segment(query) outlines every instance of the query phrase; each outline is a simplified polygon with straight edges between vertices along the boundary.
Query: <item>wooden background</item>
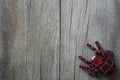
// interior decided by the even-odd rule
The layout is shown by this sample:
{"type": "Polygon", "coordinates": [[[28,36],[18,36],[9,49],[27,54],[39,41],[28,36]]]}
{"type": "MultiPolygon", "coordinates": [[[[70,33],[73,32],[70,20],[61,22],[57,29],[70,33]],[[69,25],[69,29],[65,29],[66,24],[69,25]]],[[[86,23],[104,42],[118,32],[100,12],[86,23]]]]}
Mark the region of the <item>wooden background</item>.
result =
{"type": "Polygon", "coordinates": [[[109,49],[116,53],[114,57],[118,68],[120,67],[120,0],[0,0],[0,80],[120,80],[120,70],[113,77],[109,78],[101,77],[97,79],[95,77],[91,77],[85,72],[79,68],[80,63],[86,65],[78,59],[78,55],[82,55],[86,58],[90,60],[94,53],[86,47],[86,43],[90,43],[94,45],[94,43],[97,39],[101,43],[104,49],[109,49]]]}

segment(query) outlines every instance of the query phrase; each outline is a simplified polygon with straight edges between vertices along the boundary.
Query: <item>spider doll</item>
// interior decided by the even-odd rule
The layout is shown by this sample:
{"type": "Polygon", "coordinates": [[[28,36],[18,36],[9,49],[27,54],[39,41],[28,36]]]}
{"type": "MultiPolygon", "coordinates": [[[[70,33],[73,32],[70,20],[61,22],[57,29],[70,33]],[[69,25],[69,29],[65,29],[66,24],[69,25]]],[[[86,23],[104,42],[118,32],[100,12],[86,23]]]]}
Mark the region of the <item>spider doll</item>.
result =
{"type": "Polygon", "coordinates": [[[103,51],[99,42],[97,40],[95,43],[98,49],[94,48],[93,46],[88,43],[87,46],[92,50],[96,53],[95,54],[91,60],[89,61],[84,58],[81,56],[78,57],[82,60],[80,61],[82,61],[88,64],[89,64],[89,66],[85,66],[81,65],[79,67],[84,70],[87,71],[89,71],[89,75],[91,76],[95,75],[94,76],[98,77],[100,73],[101,74],[105,76],[111,76],[117,71],[114,61],[109,57],[113,55],[113,52],[108,50],[107,51],[103,51]]]}

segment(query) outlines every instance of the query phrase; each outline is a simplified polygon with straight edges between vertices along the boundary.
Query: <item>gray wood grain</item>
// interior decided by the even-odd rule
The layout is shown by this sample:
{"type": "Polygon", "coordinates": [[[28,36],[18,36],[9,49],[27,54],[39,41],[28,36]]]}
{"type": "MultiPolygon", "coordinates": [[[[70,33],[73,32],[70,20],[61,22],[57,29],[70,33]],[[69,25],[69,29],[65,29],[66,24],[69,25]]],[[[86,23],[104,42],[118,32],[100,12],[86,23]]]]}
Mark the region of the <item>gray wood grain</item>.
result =
{"type": "MultiPolygon", "coordinates": [[[[75,49],[76,45],[75,47],[76,44],[74,40],[75,40],[74,37],[75,39],[74,33],[73,35],[71,30],[73,30],[72,27],[73,29],[72,24],[72,19],[73,5],[72,0],[62,0],[61,3],[61,46],[60,61],[60,80],[74,80],[74,69],[75,63],[74,65],[75,61],[75,53],[74,55],[75,51],[75,49]]],[[[75,32],[76,34],[76,31],[75,32]]]]}
{"type": "Polygon", "coordinates": [[[58,78],[59,70],[58,66],[59,68],[59,27],[60,29],[59,23],[60,25],[59,16],[59,1],[57,0],[45,0],[47,1],[41,0],[42,1],[35,0],[37,1],[32,0],[29,5],[30,9],[28,9],[28,11],[27,15],[29,21],[28,22],[28,34],[27,45],[28,43],[27,50],[27,72],[26,77],[27,75],[27,80],[57,80],[58,78]]]}
{"type": "Polygon", "coordinates": [[[1,63],[0,68],[0,79],[3,80],[18,80],[20,79],[25,80],[25,69],[26,59],[25,61],[26,53],[26,44],[27,36],[26,38],[27,30],[26,32],[27,26],[25,24],[25,16],[24,14],[25,8],[24,8],[25,6],[22,1],[15,1],[1,0],[0,3],[0,25],[1,23],[0,28],[0,43],[1,41],[0,47],[1,45],[0,50],[0,65],[1,63]]]}
{"type": "Polygon", "coordinates": [[[0,69],[0,80],[58,80],[59,70],[59,33],[60,27],[59,14],[59,0],[11,0],[1,0],[0,3],[0,25],[0,43],[1,41],[0,48],[0,56],[1,54],[0,61],[1,64],[0,69]]]}
{"type": "MultiPolygon", "coordinates": [[[[86,45],[88,42],[95,46],[94,42],[97,41],[101,42],[102,45],[104,49],[109,49],[114,51],[115,52],[115,58],[116,64],[118,60],[119,61],[119,57],[116,57],[117,56],[119,56],[119,51],[116,51],[119,50],[119,45],[118,47],[119,43],[119,8],[118,10],[119,4],[119,0],[114,1],[110,0],[106,1],[102,0],[101,1],[79,0],[72,1],[64,0],[66,1],[62,1],[62,7],[61,9],[62,13],[61,17],[62,22],[61,31],[62,38],[63,38],[61,42],[62,47],[61,48],[62,60],[60,56],[61,62],[63,64],[59,64],[61,65],[61,76],[60,74],[61,80],[115,80],[113,79],[120,80],[117,78],[119,75],[119,70],[116,75],[111,78],[107,78],[103,77],[97,79],[97,78],[92,77],[88,76],[88,74],[82,70],[78,69],[80,63],[81,64],[86,65],[78,59],[78,56],[81,55],[90,60],[94,54],[94,53],[87,48],[86,45]],[[116,7],[117,9],[117,10],[115,9],[116,7]],[[115,44],[116,42],[117,44],[117,45],[115,44]],[[71,70],[68,69],[71,68],[71,70]],[[114,49],[113,47],[114,45],[114,49]],[[117,50],[115,49],[117,48],[117,50]],[[73,68],[74,66],[74,70],[73,68]]],[[[119,62],[118,65],[117,65],[119,68],[119,62]]]]}
{"type": "Polygon", "coordinates": [[[98,0],[100,1],[92,0],[0,0],[0,80],[119,80],[120,71],[117,72],[113,77],[109,78],[102,77],[98,78],[88,76],[87,72],[84,71],[78,68],[80,64],[87,65],[78,59],[79,54],[83,56],[87,59],[90,60],[94,54],[91,50],[86,47],[86,45],[88,42],[95,46],[94,42],[99,41],[102,45],[105,50],[109,49],[115,53],[114,58],[118,68],[119,69],[120,65],[120,56],[119,52],[120,52],[119,48],[120,38],[119,33],[120,35],[120,8],[119,10],[120,4],[120,0],[98,0]]]}

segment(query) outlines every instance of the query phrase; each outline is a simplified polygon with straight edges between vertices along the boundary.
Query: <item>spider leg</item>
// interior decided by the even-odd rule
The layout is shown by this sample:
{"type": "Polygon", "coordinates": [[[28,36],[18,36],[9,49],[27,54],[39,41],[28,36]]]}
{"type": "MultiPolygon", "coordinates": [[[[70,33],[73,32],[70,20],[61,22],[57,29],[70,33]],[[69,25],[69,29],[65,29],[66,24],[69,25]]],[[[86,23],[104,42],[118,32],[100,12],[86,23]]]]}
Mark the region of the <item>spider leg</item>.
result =
{"type": "Polygon", "coordinates": [[[94,72],[92,71],[91,70],[88,74],[91,76],[92,76],[94,72]]]}
{"type": "Polygon", "coordinates": [[[98,70],[93,67],[91,67],[91,72],[90,70],[89,74],[91,77],[94,73],[95,77],[99,77],[98,70]]]}
{"type": "Polygon", "coordinates": [[[97,40],[95,43],[98,48],[98,50],[102,50],[102,48],[99,42],[97,40]]]}
{"type": "Polygon", "coordinates": [[[93,67],[89,68],[91,69],[89,73],[88,73],[91,77],[93,75],[94,71],[93,72],[93,67]]]}
{"type": "Polygon", "coordinates": [[[95,73],[95,77],[99,77],[98,71],[93,72],[95,73]]]}
{"type": "Polygon", "coordinates": [[[92,45],[88,43],[87,46],[96,53],[97,51],[98,53],[98,50],[92,46],[92,45]]]}
{"type": "Polygon", "coordinates": [[[91,67],[87,66],[80,65],[79,67],[84,70],[86,71],[90,69],[90,68],[91,67]]]}
{"type": "Polygon", "coordinates": [[[107,57],[113,54],[113,52],[108,50],[104,52],[103,51],[101,46],[99,42],[97,40],[95,43],[98,48],[99,52],[100,50],[99,55],[97,52],[98,55],[102,56],[107,57]]]}
{"type": "MultiPolygon", "coordinates": [[[[87,46],[91,49],[96,53],[96,55],[101,56],[105,55],[104,54],[102,50],[98,50],[93,47],[93,46],[88,43],[87,46]]],[[[97,41],[96,44],[100,46],[100,45],[97,41]]],[[[100,48],[99,47],[99,49],[100,49],[100,48]]]]}
{"type": "Polygon", "coordinates": [[[114,55],[113,54],[113,52],[108,50],[105,52],[105,55],[106,57],[114,55]]]}
{"type": "Polygon", "coordinates": [[[81,56],[78,57],[82,60],[80,61],[82,61],[88,64],[92,64],[90,63],[92,62],[87,60],[81,56]]]}

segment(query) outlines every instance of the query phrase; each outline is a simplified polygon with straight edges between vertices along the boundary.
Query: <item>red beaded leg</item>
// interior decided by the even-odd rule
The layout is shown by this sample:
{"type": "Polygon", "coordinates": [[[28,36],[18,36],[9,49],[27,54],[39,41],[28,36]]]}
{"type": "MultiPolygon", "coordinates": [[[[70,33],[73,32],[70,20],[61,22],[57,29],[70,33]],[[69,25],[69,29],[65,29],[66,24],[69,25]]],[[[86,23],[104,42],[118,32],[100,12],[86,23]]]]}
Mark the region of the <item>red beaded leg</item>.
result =
{"type": "Polygon", "coordinates": [[[100,76],[98,74],[98,70],[91,66],[91,68],[89,69],[91,69],[89,73],[87,73],[91,76],[93,76],[94,73],[95,77],[96,77],[100,76]]]}
{"type": "Polygon", "coordinates": [[[99,50],[102,50],[102,48],[99,42],[97,40],[95,43],[99,50]]]}
{"type": "Polygon", "coordinates": [[[97,51],[92,45],[88,43],[87,46],[92,50],[95,52],[97,51]]]}
{"type": "Polygon", "coordinates": [[[113,52],[108,50],[104,53],[108,56],[114,55],[113,54],[113,52]]]}
{"type": "Polygon", "coordinates": [[[92,76],[94,72],[90,71],[88,74],[91,76],[92,76]]]}
{"type": "Polygon", "coordinates": [[[99,77],[99,75],[97,71],[95,74],[95,77],[99,77]]]}
{"type": "Polygon", "coordinates": [[[78,57],[82,60],[80,61],[82,61],[88,64],[92,64],[90,63],[92,62],[87,60],[81,56],[78,57]]]}
{"type": "Polygon", "coordinates": [[[88,74],[91,76],[93,76],[94,73],[95,77],[99,77],[98,72],[92,71],[91,70],[88,74]]]}
{"type": "Polygon", "coordinates": [[[93,67],[89,68],[91,69],[89,73],[88,73],[91,77],[94,73],[94,68],[93,67]]]}
{"type": "Polygon", "coordinates": [[[86,71],[91,68],[89,66],[85,66],[81,65],[79,67],[84,70],[86,71]]]}
{"type": "Polygon", "coordinates": [[[94,69],[94,71],[93,71],[95,75],[95,77],[99,77],[98,70],[94,69]]]}

